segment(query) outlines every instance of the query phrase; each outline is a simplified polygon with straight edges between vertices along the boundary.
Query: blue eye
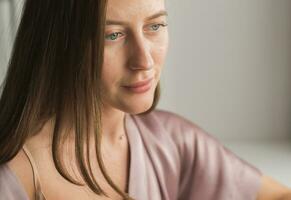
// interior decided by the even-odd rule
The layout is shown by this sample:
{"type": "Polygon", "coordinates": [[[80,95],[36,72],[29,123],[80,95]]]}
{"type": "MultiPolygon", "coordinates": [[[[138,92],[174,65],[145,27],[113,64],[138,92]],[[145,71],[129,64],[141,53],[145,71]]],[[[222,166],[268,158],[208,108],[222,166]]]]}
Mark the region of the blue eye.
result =
{"type": "Polygon", "coordinates": [[[162,25],[163,28],[164,27],[168,26],[166,25],[168,24],[153,24],[155,25],[151,25],[151,29],[154,31],[158,31],[162,25]]]}
{"type": "Polygon", "coordinates": [[[110,34],[105,37],[106,41],[107,40],[115,41],[119,36],[119,35],[123,35],[121,34],[123,33],[117,32],[110,34]]]}

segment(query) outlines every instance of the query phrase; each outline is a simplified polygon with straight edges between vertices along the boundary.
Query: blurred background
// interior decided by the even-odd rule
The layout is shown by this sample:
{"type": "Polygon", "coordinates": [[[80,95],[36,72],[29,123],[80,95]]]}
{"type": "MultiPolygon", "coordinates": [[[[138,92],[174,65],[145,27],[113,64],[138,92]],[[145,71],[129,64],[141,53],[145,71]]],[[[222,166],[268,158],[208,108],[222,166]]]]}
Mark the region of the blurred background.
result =
{"type": "MultiPolygon", "coordinates": [[[[259,168],[262,172],[291,187],[291,0],[222,0],[218,1],[202,0],[166,0],[169,15],[170,43],[169,53],[162,77],[162,95],[159,108],[169,110],[184,116],[197,124],[220,141],[238,155],[259,168]]],[[[11,49],[20,16],[23,0],[0,0],[0,83],[4,79],[11,49]]]]}
{"type": "Polygon", "coordinates": [[[259,168],[262,172],[271,176],[283,183],[291,187],[291,0],[221,0],[217,1],[205,0],[166,0],[169,16],[169,23],[171,43],[167,61],[162,79],[162,87],[163,91],[160,107],[180,114],[193,121],[218,139],[237,154],[259,168]]]}

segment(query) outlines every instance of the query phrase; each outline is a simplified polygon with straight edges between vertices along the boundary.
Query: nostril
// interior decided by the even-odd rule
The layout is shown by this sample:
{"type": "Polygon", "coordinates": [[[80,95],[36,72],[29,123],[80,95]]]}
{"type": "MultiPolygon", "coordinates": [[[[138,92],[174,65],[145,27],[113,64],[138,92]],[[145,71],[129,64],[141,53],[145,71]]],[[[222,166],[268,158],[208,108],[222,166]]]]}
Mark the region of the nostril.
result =
{"type": "Polygon", "coordinates": [[[149,52],[136,52],[136,54],[133,54],[130,60],[130,62],[129,66],[134,69],[151,69],[154,65],[154,60],[152,56],[149,52]]]}
{"type": "Polygon", "coordinates": [[[151,69],[154,65],[154,60],[152,54],[150,45],[145,38],[141,35],[135,35],[132,40],[131,39],[128,47],[129,47],[130,58],[129,61],[129,66],[133,69],[151,69]]]}

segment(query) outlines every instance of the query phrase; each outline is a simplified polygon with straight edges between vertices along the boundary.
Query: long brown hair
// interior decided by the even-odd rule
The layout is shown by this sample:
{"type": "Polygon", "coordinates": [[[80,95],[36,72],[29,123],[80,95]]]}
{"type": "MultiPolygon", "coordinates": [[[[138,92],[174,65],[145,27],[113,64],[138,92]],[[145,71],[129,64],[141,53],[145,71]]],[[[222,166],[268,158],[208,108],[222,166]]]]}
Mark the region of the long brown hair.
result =
{"type": "MultiPolygon", "coordinates": [[[[73,128],[75,151],[76,163],[83,180],[94,193],[107,196],[94,177],[92,171],[89,158],[89,125],[94,124],[94,137],[97,159],[102,173],[112,188],[125,199],[131,198],[117,187],[107,173],[101,157],[101,105],[100,84],[103,59],[105,18],[106,18],[106,0],[52,0],[48,1],[26,0],[23,9],[6,76],[2,86],[2,95],[0,101],[0,164],[4,164],[14,158],[21,149],[28,138],[38,133],[47,121],[53,118],[54,122],[52,145],[52,156],[57,170],[64,178],[74,184],[83,185],[70,175],[63,165],[61,144],[62,139],[66,137],[64,130],[65,124],[73,128]]],[[[151,112],[157,105],[160,94],[160,85],[158,85],[155,94],[153,105],[146,113],[151,112]]]]}

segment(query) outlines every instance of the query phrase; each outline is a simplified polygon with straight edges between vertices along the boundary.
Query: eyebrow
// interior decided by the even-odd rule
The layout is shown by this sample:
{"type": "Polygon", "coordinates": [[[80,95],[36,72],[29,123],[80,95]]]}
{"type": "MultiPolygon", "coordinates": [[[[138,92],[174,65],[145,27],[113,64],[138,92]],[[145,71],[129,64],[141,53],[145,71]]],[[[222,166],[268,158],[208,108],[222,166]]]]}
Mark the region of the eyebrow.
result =
{"type": "MultiPolygon", "coordinates": [[[[163,10],[160,11],[146,18],[145,17],[145,21],[149,21],[150,20],[155,19],[162,16],[168,16],[168,15],[167,11],[163,10]]],[[[127,25],[127,23],[122,21],[112,20],[106,20],[106,23],[104,24],[109,25],[127,25]]]]}

